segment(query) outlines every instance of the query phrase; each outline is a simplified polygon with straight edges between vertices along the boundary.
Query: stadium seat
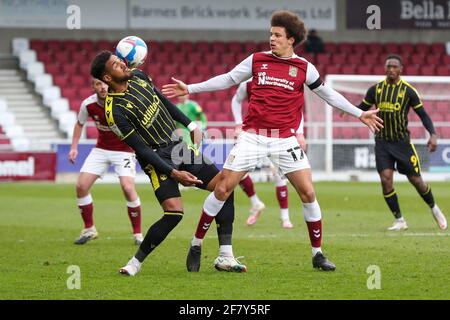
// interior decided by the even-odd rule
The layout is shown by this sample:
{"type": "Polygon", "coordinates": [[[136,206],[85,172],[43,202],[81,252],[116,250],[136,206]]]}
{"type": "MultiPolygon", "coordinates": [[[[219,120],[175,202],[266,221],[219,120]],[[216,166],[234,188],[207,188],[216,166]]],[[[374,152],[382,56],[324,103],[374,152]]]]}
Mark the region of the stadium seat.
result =
{"type": "Polygon", "coordinates": [[[73,63],[69,62],[70,63],[65,63],[61,64],[62,66],[62,72],[65,74],[70,75],[78,73],[78,65],[77,63],[73,63]]]}
{"type": "Polygon", "coordinates": [[[385,69],[386,68],[382,65],[375,65],[373,68],[373,74],[378,75],[384,75],[386,74],[385,69]]]}
{"type": "Polygon", "coordinates": [[[60,88],[56,86],[52,86],[52,87],[45,88],[42,93],[43,99],[43,104],[46,106],[50,106],[52,101],[61,97],[61,92],[60,88]]]}
{"type": "Polygon", "coordinates": [[[36,62],[37,60],[36,52],[33,50],[22,50],[19,54],[19,64],[20,68],[25,70],[28,64],[31,63],[36,62]]]}
{"type": "Polygon", "coordinates": [[[161,50],[166,53],[169,53],[174,52],[178,50],[177,45],[175,42],[171,41],[165,41],[161,43],[161,50]]]}
{"type": "Polygon", "coordinates": [[[66,75],[55,75],[53,78],[53,83],[57,86],[61,88],[62,88],[67,85],[68,85],[68,79],[66,75]]]}
{"type": "Polygon", "coordinates": [[[404,74],[409,75],[419,75],[420,73],[419,67],[418,67],[414,65],[410,65],[408,66],[404,66],[404,74]]]}
{"type": "Polygon", "coordinates": [[[215,121],[223,122],[228,121],[232,121],[232,115],[228,113],[219,113],[215,115],[215,121]]]}
{"type": "Polygon", "coordinates": [[[424,65],[420,67],[420,75],[429,76],[434,76],[435,74],[435,66],[433,65],[424,65]]]}
{"type": "Polygon", "coordinates": [[[439,65],[436,69],[436,75],[439,76],[450,76],[450,66],[442,64],[443,65],[439,65]]]}
{"type": "MultiPolygon", "coordinates": [[[[171,53],[171,62],[174,64],[182,64],[186,62],[186,56],[187,56],[186,52],[178,51],[171,53]]],[[[188,53],[193,52],[191,51],[187,51],[188,53]]]]}
{"type": "Polygon", "coordinates": [[[205,79],[209,77],[211,74],[211,69],[210,65],[204,64],[200,64],[196,66],[196,72],[198,75],[202,75],[205,79]]]}
{"type": "Polygon", "coordinates": [[[192,42],[188,41],[182,41],[178,43],[179,52],[181,52],[186,53],[194,51],[194,44],[192,42]]]}
{"type": "Polygon", "coordinates": [[[399,46],[401,49],[401,54],[403,55],[408,54],[410,55],[416,52],[413,44],[411,43],[400,43],[399,46]]]}
{"type": "Polygon", "coordinates": [[[115,48],[111,47],[111,46],[109,41],[105,40],[100,40],[96,43],[95,47],[97,51],[105,50],[109,50],[111,51],[115,48]]]}
{"type": "Polygon", "coordinates": [[[95,93],[91,87],[81,87],[79,90],[79,97],[83,99],[84,99],[90,96],[95,93]]]}
{"type": "Polygon", "coordinates": [[[211,45],[211,51],[216,52],[220,54],[227,52],[226,44],[224,42],[220,41],[214,41],[211,45]]]}
{"type": "Polygon", "coordinates": [[[152,78],[162,73],[162,70],[163,64],[158,62],[154,62],[152,63],[148,63],[143,66],[144,72],[146,73],[152,78]]]}
{"type": "Polygon", "coordinates": [[[346,56],[346,61],[349,61],[347,62],[354,65],[358,65],[362,63],[363,61],[363,54],[362,54],[358,52],[357,53],[353,53],[346,56]]]}
{"type": "Polygon", "coordinates": [[[339,74],[341,73],[341,69],[340,66],[336,65],[328,65],[325,70],[326,74],[339,74]]]}
{"type": "Polygon", "coordinates": [[[196,51],[204,53],[206,53],[210,52],[210,43],[205,41],[200,41],[196,43],[195,44],[196,51]]]}
{"type": "Polygon", "coordinates": [[[79,64],[81,64],[89,61],[87,58],[86,51],[80,50],[82,51],[74,51],[70,53],[70,61],[79,64]]]}
{"type": "Polygon", "coordinates": [[[217,75],[229,72],[231,69],[226,65],[220,64],[216,64],[218,65],[214,65],[212,69],[212,75],[217,75]]]}
{"type": "Polygon", "coordinates": [[[366,54],[370,49],[369,45],[365,43],[354,43],[353,46],[353,53],[356,54],[366,54]]]}
{"type": "Polygon", "coordinates": [[[35,79],[36,77],[44,74],[44,64],[41,62],[36,61],[38,62],[29,63],[26,68],[27,75],[27,79],[30,81],[35,82],[35,79]]]}
{"type": "Polygon", "coordinates": [[[246,59],[246,58],[250,56],[250,54],[245,52],[240,52],[242,53],[238,53],[235,57],[235,63],[233,64],[237,64],[241,62],[246,59]]]}
{"type": "Polygon", "coordinates": [[[426,59],[425,54],[421,53],[417,53],[410,56],[411,64],[416,65],[422,65],[426,59]]]}
{"type": "MultiPolygon", "coordinates": [[[[337,64],[342,65],[346,63],[346,54],[344,53],[336,53],[331,56],[331,61],[333,64],[337,64]]],[[[350,63],[352,63],[351,61],[350,63]]]]}
{"type": "Polygon", "coordinates": [[[47,49],[46,42],[46,41],[39,39],[31,39],[30,42],[30,49],[34,50],[38,52],[44,51],[47,49]]]}
{"type": "Polygon", "coordinates": [[[184,79],[188,77],[193,74],[194,74],[195,70],[195,65],[191,64],[182,64],[179,68],[179,72],[180,74],[184,79]]]}
{"type": "Polygon", "coordinates": [[[328,53],[333,54],[337,52],[337,48],[336,44],[331,42],[328,42],[324,44],[324,49],[325,53],[328,53]]]}
{"type": "Polygon", "coordinates": [[[258,52],[258,47],[257,43],[256,43],[252,41],[248,41],[243,44],[244,48],[244,52],[247,52],[249,54],[253,53],[258,52]]]}
{"type": "Polygon", "coordinates": [[[331,61],[331,55],[329,54],[324,53],[320,53],[316,55],[316,60],[315,58],[316,64],[321,65],[326,65],[330,63],[331,61]]]}
{"type": "Polygon", "coordinates": [[[216,52],[206,52],[208,53],[204,53],[203,56],[204,62],[205,64],[214,65],[218,63],[220,58],[218,53],[216,52]]]}
{"type": "Polygon", "coordinates": [[[42,74],[44,75],[40,75],[35,78],[35,90],[41,95],[44,89],[52,86],[53,84],[53,77],[49,74],[42,74]]]}
{"type": "Polygon", "coordinates": [[[432,43],[430,47],[430,51],[431,53],[444,55],[446,53],[445,44],[443,43],[432,43]]]}
{"type": "Polygon", "coordinates": [[[53,55],[49,52],[41,51],[37,51],[37,60],[45,64],[50,63],[52,63],[54,60],[53,55]]]}
{"type": "Polygon", "coordinates": [[[369,53],[364,55],[363,54],[362,60],[363,58],[363,63],[367,64],[368,65],[376,65],[379,63],[380,57],[378,53],[369,53]]]}
{"type": "Polygon", "coordinates": [[[425,55],[429,53],[430,51],[430,46],[426,43],[418,43],[414,44],[415,51],[416,53],[420,53],[425,55]]]}
{"type": "Polygon", "coordinates": [[[46,44],[47,50],[55,52],[60,52],[62,49],[62,44],[61,40],[58,40],[55,39],[51,40],[47,40],[47,46],[46,44]]]}
{"type": "Polygon", "coordinates": [[[409,129],[410,135],[410,137],[413,139],[420,139],[425,137],[425,129],[424,129],[420,127],[415,127],[409,126],[408,131],[409,129]]]}
{"type": "Polygon", "coordinates": [[[84,40],[80,40],[79,45],[81,50],[86,51],[86,52],[93,51],[95,48],[94,42],[92,40],[88,40],[86,39],[84,40]]]}
{"type": "Polygon", "coordinates": [[[90,78],[90,63],[82,63],[80,64],[79,65],[79,74],[85,77],[86,78],[90,78]]]}
{"type": "Polygon", "coordinates": [[[61,87],[61,95],[69,100],[75,99],[77,98],[79,93],[78,92],[78,88],[68,87],[61,87]]]}
{"type": "Polygon", "coordinates": [[[69,102],[68,100],[64,98],[53,100],[50,106],[51,112],[51,116],[55,119],[56,119],[60,116],[59,115],[65,112],[69,111],[69,102]]]}
{"type": "Polygon", "coordinates": [[[386,43],[383,45],[384,53],[389,54],[399,54],[400,52],[400,48],[399,43],[398,43],[388,42],[390,43],[386,43]]]}
{"type": "Polygon", "coordinates": [[[234,65],[235,63],[235,54],[231,52],[228,52],[221,55],[219,55],[219,60],[220,58],[221,63],[229,65],[234,65]]]}
{"type": "Polygon", "coordinates": [[[167,65],[163,65],[162,72],[164,74],[169,76],[173,76],[175,77],[179,75],[180,73],[178,69],[178,64],[165,64],[167,65]]]}
{"type": "Polygon", "coordinates": [[[243,44],[241,42],[235,41],[231,41],[227,43],[228,51],[231,52],[239,53],[243,52],[243,44]]]}
{"type": "Polygon", "coordinates": [[[441,127],[440,130],[440,138],[450,139],[450,127],[441,127]]]}
{"type": "Polygon", "coordinates": [[[192,64],[202,64],[203,62],[203,57],[201,52],[192,52],[188,54],[186,60],[187,58],[186,62],[192,64]]]}
{"type": "Polygon", "coordinates": [[[82,100],[78,98],[77,99],[73,99],[69,101],[69,105],[70,107],[69,109],[77,113],[78,113],[81,106],[82,100]]]}
{"type": "Polygon", "coordinates": [[[384,48],[382,44],[375,42],[373,42],[368,44],[368,49],[367,53],[370,54],[372,53],[375,54],[379,55],[383,53],[384,52],[384,48]]]}
{"type": "Polygon", "coordinates": [[[78,51],[80,50],[79,41],[73,40],[64,40],[66,41],[62,41],[62,48],[63,50],[73,52],[78,51]]]}
{"type": "Polygon", "coordinates": [[[206,114],[207,113],[209,115],[218,113],[222,111],[222,106],[220,102],[211,100],[205,103],[204,108],[203,108],[206,114]]]}
{"type": "Polygon", "coordinates": [[[367,75],[372,75],[373,71],[371,70],[373,70],[372,66],[368,65],[358,65],[356,68],[356,74],[367,75]]]}
{"type": "Polygon", "coordinates": [[[70,83],[75,86],[78,87],[82,87],[88,85],[90,85],[90,82],[86,81],[86,77],[77,74],[70,76],[70,83]]]}
{"type": "Polygon", "coordinates": [[[258,51],[269,51],[270,49],[270,45],[268,41],[262,41],[264,42],[260,42],[256,45],[258,45],[258,51]]]}
{"type": "Polygon", "coordinates": [[[436,66],[441,64],[442,57],[441,59],[441,54],[437,53],[433,53],[426,56],[426,62],[427,64],[436,65],[436,66]]]}
{"type": "Polygon", "coordinates": [[[341,67],[341,73],[344,74],[356,74],[356,66],[351,64],[347,64],[342,66],[341,67]]]}

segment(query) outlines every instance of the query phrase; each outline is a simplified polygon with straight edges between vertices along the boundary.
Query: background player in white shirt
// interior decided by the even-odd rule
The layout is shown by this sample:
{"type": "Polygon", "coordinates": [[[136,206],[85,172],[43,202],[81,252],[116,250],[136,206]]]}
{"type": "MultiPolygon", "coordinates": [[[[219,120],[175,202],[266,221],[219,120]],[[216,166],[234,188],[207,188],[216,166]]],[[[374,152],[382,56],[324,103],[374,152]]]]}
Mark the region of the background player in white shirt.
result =
{"type": "MultiPolygon", "coordinates": [[[[295,133],[301,122],[304,100],[303,92],[305,84],[315,93],[330,105],[340,109],[358,118],[373,131],[377,132],[382,126],[382,120],[376,116],[378,110],[363,111],[354,106],[340,94],[323,83],[316,68],[305,59],[294,54],[294,47],[304,41],[307,32],[304,24],[295,13],[287,11],[275,11],[271,18],[270,41],[271,51],[254,53],[229,72],[212,78],[202,83],[187,85],[177,79],[173,79],[176,83],[163,86],[163,93],[170,98],[186,94],[225,89],[252,78],[252,90],[248,113],[243,123],[243,130],[239,136],[236,144],[229,154],[213,193],[207,197],[204,204],[201,218],[206,226],[210,223],[244,175],[253,169],[262,158],[268,157],[287,177],[299,195],[303,205],[303,213],[308,228],[312,251],[312,263],[314,268],[326,271],[335,271],[335,265],[324,256],[321,249],[322,229],[322,217],[313,186],[310,165],[306,155],[299,145],[295,133]]],[[[194,237],[190,246],[201,246],[201,240],[194,237]]],[[[222,262],[215,260],[216,264],[222,262]]]]}
{"type": "MultiPolygon", "coordinates": [[[[278,169],[276,169],[271,162],[271,168],[276,188],[276,195],[280,208],[280,217],[282,227],[288,229],[293,228],[293,225],[290,220],[288,205],[288,190],[286,178],[280,174],[278,169]]],[[[244,192],[250,199],[252,206],[250,210],[250,214],[247,220],[247,225],[254,225],[265,208],[265,204],[261,201],[255,191],[254,184],[248,173],[239,183],[244,192]]],[[[251,80],[247,80],[239,85],[234,96],[232,98],[231,104],[233,116],[236,126],[236,137],[242,129],[242,102],[246,100],[249,101],[251,93],[251,80]]],[[[296,136],[302,149],[306,152],[306,141],[303,132],[303,117],[299,128],[296,133],[296,136]]]]}
{"type": "Polygon", "coordinates": [[[76,185],[77,202],[84,223],[84,227],[78,239],[76,239],[75,244],[83,244],[98,237],[98,233],[94,224],[93,215],[93,201],[90,190],[95,181],[106,173],[110,166],[113,165],[116,173],[119,177],[121,187],[127,202],[127,209],[129,218],[132,226],[134,239],[135,244],[139,245],[143,240],[141,229],[141,207],[140,200],[136,191],[134,180],[136,172],[136,161],[134,151],[117,137],[109,128],[104,113],[104,105],[108,87],[105,83],[96,79],[92,79],[92,87],[95,93],[83,101],[78,116],[78,120],[74,127],[71,149],[68,156],[70,162],[74,163],[78,154],[78,145],[83,127],[87,121],[89,116],[93,119],[99,133],[96,145],[92,150],[82,166],[76,185]]]}

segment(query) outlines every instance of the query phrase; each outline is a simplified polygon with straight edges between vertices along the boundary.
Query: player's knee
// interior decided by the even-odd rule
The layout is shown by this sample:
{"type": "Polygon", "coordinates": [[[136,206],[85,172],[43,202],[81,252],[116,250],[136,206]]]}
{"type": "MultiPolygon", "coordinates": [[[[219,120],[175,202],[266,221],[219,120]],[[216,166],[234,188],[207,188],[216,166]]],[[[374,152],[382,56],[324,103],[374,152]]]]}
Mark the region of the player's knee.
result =
{"type": "Polygon", "coordinates": [[[78,197],[82,197],[87,195],[89,192],[89,186],[81,181],[77,181],[76,186],[76,192],[78,197]]]}
{"type": "Polygon", "coordinates": [[[121,186],[124,193],[124,194],[128,196],[128,198],[132,198],[130,197],[135,194],[135,187],[133,183],[123,183],[121,186]]]}
{"type": "Polygon", "coordinates": [[[222,200],[222,201],[227,199],[233,191],[234,190],[232,190],[225,185],[227,184],[219,183],[216,187],[214,191],[216,197],[220,200],[222,200]]]}
{"type": "Polygon", "coordinates": [[[313,190],[307,190],[300,193],[300,197],[303,203],[310,203],[314,202],[316,198],[315,191],[313,190]]]}

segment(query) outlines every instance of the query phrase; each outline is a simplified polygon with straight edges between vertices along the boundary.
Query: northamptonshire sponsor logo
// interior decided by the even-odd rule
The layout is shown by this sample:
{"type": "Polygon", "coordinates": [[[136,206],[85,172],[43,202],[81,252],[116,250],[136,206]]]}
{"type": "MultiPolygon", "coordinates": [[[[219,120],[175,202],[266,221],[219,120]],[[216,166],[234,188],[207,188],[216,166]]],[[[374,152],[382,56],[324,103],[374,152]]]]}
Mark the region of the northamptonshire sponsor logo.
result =
{"type": "Polygon", "coordinates": [[[30,177],[35,175],[35,161],[34,157],[28,157],[28,160],[6,160],[0,161],[0,177],[30,177]]]}

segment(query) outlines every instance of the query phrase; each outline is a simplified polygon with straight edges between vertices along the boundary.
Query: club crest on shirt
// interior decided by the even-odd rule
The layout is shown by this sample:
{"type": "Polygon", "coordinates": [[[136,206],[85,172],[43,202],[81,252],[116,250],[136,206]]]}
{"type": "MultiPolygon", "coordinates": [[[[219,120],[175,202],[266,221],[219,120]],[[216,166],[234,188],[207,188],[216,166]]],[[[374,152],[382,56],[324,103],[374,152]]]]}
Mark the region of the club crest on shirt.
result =
{"type": "Polygon", "coordinates": [[[263,65],[262,63],[261,70],[267,70],[268,68],[268,64],[264,63],[263,65]]]}
{"type": "Polygon", "coordinates": [[[137,81],[139,85],[145,88],[147,87],[147,82],[139,78],[138,77],[137,81]]]}
{"type": "Polygon", "coordinates": [[[289,69],[289,75],[293,77],[296,77],[298,73],[298,68],[294,66],[290,66],[289,69]]]}

